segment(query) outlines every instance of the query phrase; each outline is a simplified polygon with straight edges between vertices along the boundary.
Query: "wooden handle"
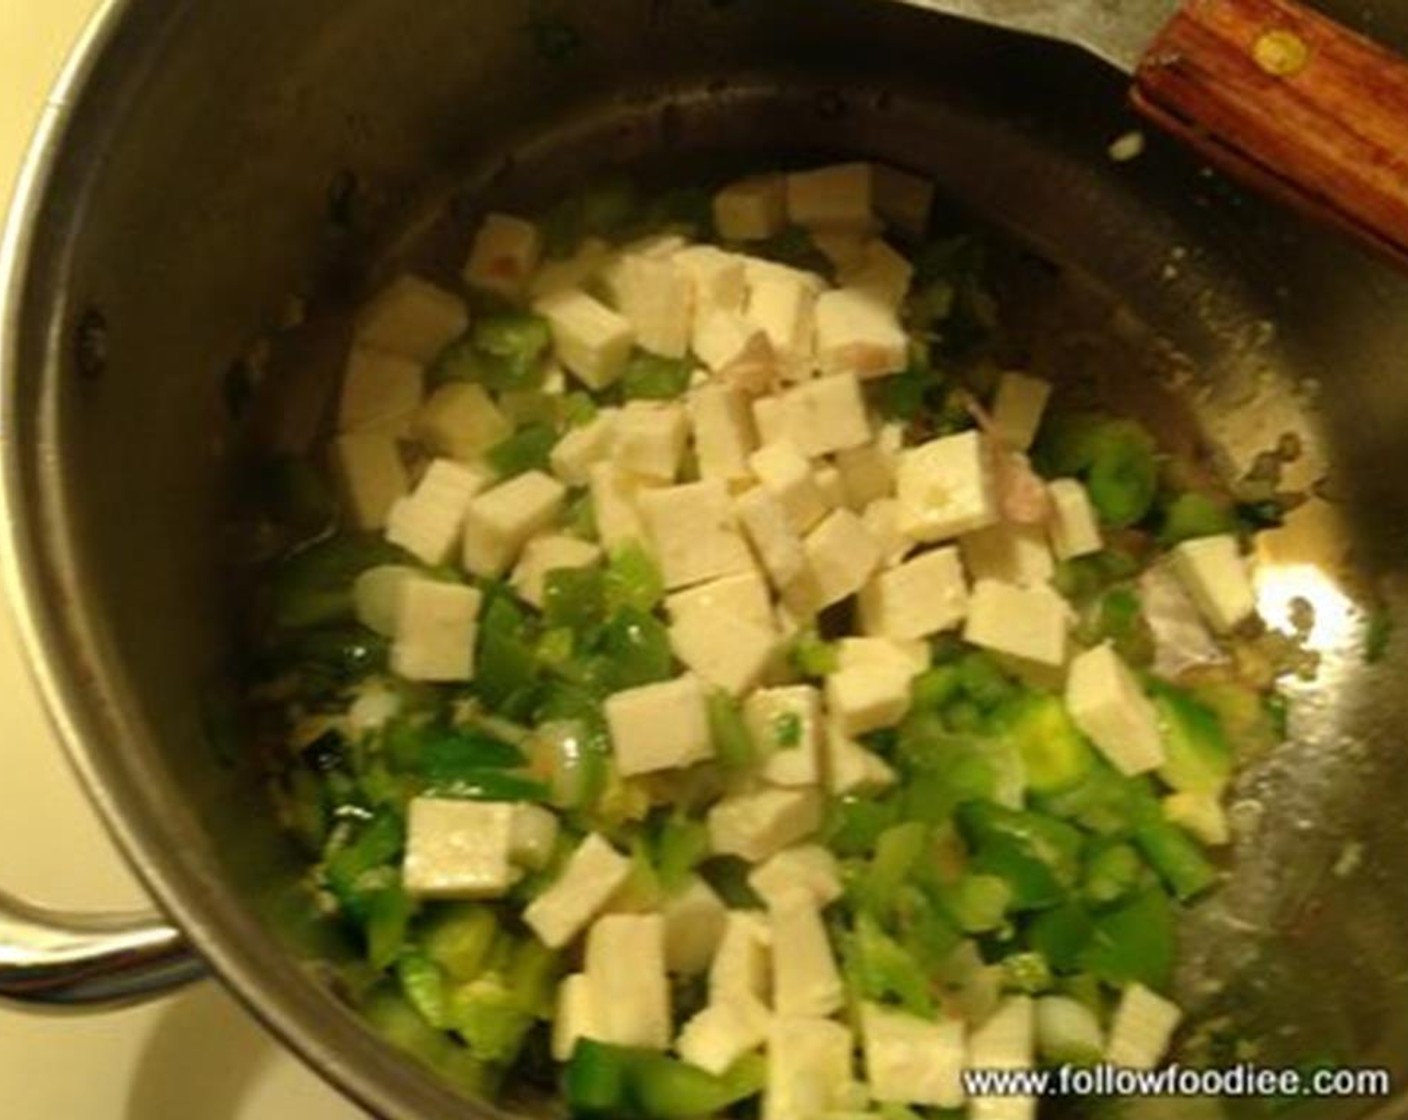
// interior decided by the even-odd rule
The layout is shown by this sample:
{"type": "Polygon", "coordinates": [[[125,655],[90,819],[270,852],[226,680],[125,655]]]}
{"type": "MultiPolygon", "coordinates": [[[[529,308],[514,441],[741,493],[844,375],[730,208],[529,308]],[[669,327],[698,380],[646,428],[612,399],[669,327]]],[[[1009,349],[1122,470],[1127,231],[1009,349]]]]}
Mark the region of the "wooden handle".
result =
{"type": "Polygon", "coordinates": [[[1408,61],[1291,0],[1188,0],[1140,64],[1133,96],[1142,114],[1184,139],[1220,169],[1319,218],[1348,230],[1408,268],[1408,61]]]}

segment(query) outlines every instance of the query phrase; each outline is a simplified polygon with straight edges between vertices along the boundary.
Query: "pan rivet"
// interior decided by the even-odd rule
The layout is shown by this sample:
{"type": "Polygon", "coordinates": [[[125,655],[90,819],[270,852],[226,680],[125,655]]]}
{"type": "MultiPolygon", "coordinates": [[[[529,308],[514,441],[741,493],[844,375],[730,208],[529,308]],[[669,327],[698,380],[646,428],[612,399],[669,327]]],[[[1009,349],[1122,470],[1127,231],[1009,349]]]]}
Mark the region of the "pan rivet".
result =
{"type": "Polygon", "coordinates": [[[1291,77],[1303,70],[1310,60],[1310,49],[1305,40],[1295,33],[1284,28],[1264,33],[1253,46],[1253,59],[1262,70],[1275,77],[1291,77]]]}
{"type": "Polygon", "coordinates": [[[77,325],[74,338],[75,361],[80,376],[88,380],[96,380],[106,371],[109,357],[109,330],[106,318],[97,308],[88,308],[77,325]]]}

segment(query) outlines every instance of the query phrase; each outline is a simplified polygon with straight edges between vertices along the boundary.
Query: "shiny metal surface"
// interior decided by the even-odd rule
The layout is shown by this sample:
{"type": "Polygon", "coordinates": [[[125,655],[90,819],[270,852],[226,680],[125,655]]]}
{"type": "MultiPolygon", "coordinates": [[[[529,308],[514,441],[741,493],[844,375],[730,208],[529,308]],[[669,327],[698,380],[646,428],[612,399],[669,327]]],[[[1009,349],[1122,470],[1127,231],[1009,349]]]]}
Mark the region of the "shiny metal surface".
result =
{"type": "MultiPolygon", "coordinates": [[[[1095,377],[1106,391],[1166,418],[1173,398],[1235,476],[1289,431],[1303,448],[1284,484],[1314,495],[1266,545],[1261,604],[1274,621],[1312,603],[1321,674],[1295,686],[1291,742],[1251,767],[1237,793],[1237,843],[1229,888],[1189,921],[1181,995],[1202,1024],[1225,1022],[1257,1040],[1266,1062],[1332,1053],[1354,1063],[1408,1065],[1408,816],[1396,804],[1408,776],[1401,735],[1408,718],[1408,463],[1401,434],[1408,429],[1408,282],[1328,235],[1228,188],[1156,138],[1132,165],[1109,162],[1108,143],[1131,127],[1118,74],[1077,52],[872,0],[503,0],[495,5],[403,0],[114,0],[56,98],[4,242],[3,395],[5,525],[37,675],[78,768],[159,903],[223,980],[316,1068],[379,1115],[430,1120],[496,1114],[461,1101],[374,1039],[318,979],[326,944],[288,920],[300,868],[273,824],[255,774],[211,740],[206,700],[220,694],[241,609],[241,570],[228,530],[242,459],[226,392],[232,359],[286,319],[289,296],[312,298],[312,323],[329,323],[429,232],[436,248],[419,265],[451,278],[485,205],[529,206],[606,168],[637,167],[687,178],[695,167],[754,166],[840,154],[883,158],[934,176],[948,193],[1061,265],[1038,273],[1018,308],[1043,331],[1032,365],[1055,376],[1095,377]],[[1380,609],[1399,623],[1386,660],[1370,666],[1361,653],[1368,616],[1380,609]]],[[[1338,17],[1408,50],[1408,7],[1387,1],[1329,5],[1338,17]]],[[[298,359],[267,377],[334,375],[338,332],[312,328],[284,341],[298,359]]],[[[1306,1119],[1408,1116],[1408,1106],[1346,1102],[1307,1107],[1306,1119]]]]}
{"type": "Polygon", "coordinates": [[[1081,47],[1101,59],[1131,74],[1161,29],[1179,8],[1179,0],[898,0],[925,9],[1081,47]]]}

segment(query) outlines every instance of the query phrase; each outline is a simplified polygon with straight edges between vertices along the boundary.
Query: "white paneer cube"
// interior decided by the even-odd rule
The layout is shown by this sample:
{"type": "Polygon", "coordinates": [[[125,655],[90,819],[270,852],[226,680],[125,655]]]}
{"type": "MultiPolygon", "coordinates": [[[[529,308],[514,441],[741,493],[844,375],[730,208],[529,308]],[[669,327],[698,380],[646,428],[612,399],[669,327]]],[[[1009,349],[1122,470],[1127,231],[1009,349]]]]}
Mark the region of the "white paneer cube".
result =
{"type": "Polygon", "coordinates": [[[535,870],[542,870],[551,862],[561,829],[560,821],[553,811],[533,803],[516,803],[513,807],[510,837],[510,859],[515,865],[535,870]]]}
{"type": "Polygon", "coordinates": [[[630,542],[648,543],[648,533],[638,505],[640,495],[652,485],[647,479],[624,470],[608,460],[595,463],[589,470],[589,487],[598,539],[608,549],[613,550],[630,542]]]}
{"type": "Polygon", "coordinates": [[[677,476],[688,440],[689,426],[684,407],[679,402],[632,401],[620,410],[616,420],[612,460],[620,467],[648,480],[661,483],[673,482],[677,476]]]}
{"type": "Polygon", "coordinates": [[[674,263],[691,281],[697,317],[709,311],[742,312],[746,297],[746,282],[742,257],[710,245],[693,245],[682,249],[674,255],[674,263]]]}
{"type": "Polygon", "coordinates": [[[479,589],[420,577],[405,581],[400,593],[395,636],[390,653],[390,665],[394,673],[406,679],[433,682],[469,681],[474,677],[478,619],[483,600],[479,589]]]}
{"type": "Polygon", "coordinates": [[[510,860],[513,808],[512,804],[415,797],[410,804],[407,821],[406,852],[403,865],[403,882],[408,893],[415,897],[441,899],[476,899],[501,897],[521,874],[510,860]]]}
{"type": "Polygon", "coordinates": [[[780,590],[793,585],[803,574],[806,562],[802,537],[794,528],[785,506],[774,492],[763,486],[758,486],[740,496],[736,503],[737,516],[748,539],[773,585],[780,590]]]}
{"type": "Polygon", "coordinates": [[[1236,537],[1229,534],[1184,541],[1175,548],[1172,557],[1172,568],[1209,624],[1217,633],[1228,634],[1256,613],[1256,598],[1247,561],[1242,555],[1236,537]]]}
{"type": "Polygon", "coordinates": [[[677,267],[672,258],[635,253],[624,255],[619,264],[615,285],[618,309],[634,330],[636,342],[643,350],[668,358],[679,359],[685,356],[689,348],[694,317],[694,300],[692,283],[687,273],[677,267]]]}
{"type": "Polygon", "coordinates": [[[1035,665],[1058,668],[1065,665],[1068,646],[1069,608],[1055,591],[1045,586],[1026,588],[993,580],[980,580],[974,586],[970,596],[964,639],[982,647],[1035,665]]]}
{"type": "Polygon", "coordinates": [[[542,297],[533,307],[550,324],[557,355],[563,366],[590,389],[601,390],[607,388],[620,377],[636,341],[633,328],[626,318],[581,290],[573,289],[542,297]]]}
{"type": "Polygon", "coordinates": [[[813,473],[815,483],[829,510],[847,506],[844,489],[839,471],[833,464],[825,463],[815,469],[813,473]]]}
{"type": "Polygon", "coordinates": [[[432,462],[413,491],[393,505],[387,516],[386,538],[389,542],[404,549],[428,565],[435,566],[446,562],[462,532],[468,507],[473,498],[488,485],[492,477],[487,469],[466,466],[448,459],[438,459],[432,462]]]}
{"type": "Polygon", "coordinates": [[[999,511],[991,459],[985,440],[977,431],[970,431],[929,441],[899,453],[896,480],[901,532],[922,543],[947,540],[988,526],[998,521],[999,511]]]}
{"type": "Polygon", "coordinates": [[[1094,1061],[1102,1058],[1105,1048],[1105,1040],[1099,1017],[1089,1006],[1071,997],[1056,995],[1039,997],[1035,1002],[1035,1024],[1038,1055],[1049,1062],[1094,1061]]]}
{"type": "Polygon", "coordinates": [[[543,609],[547,576],[554,571],[585,568],[597,563],[603,555],[599,546],[581,539],[562,535],[543,535],[531,539],[524,548],[510,580],[510,585],[518,596],[536,608],[543,609]]]}
{"type": "Polygon", "coordinates": [[[739,482],[753,477],[747,460],[759,444],[747,398],[739,389],[723,384],[705,384],[689,394],[686,405],[693,432],[695,450],[700,476],[706,479],[717,478],[729,483],[739,482]]]}
{"type": "Polygon", "coordinates": [[[850,597],[860,591],[879,566],[881,558],[878,545],[861,519],[846,508],[832,511],[804,540],[804,552],[806,563],[804,581],[806,585],[803,593],[815,609],[819,610],[850,597]]]}
{"type": "Polygon", "coordinates": [[[779,906],[787,894],[800,889],[808,895],[816,907],[823,908],[840,899],[844,893],[839,865],[835,856],[824,846],[814,844],[785,849],[754,869],[748,877],[749,887],[769,906],[779,906]]]}
{"type": "Polygon", "coordinates": [[[829,260],[838,272],[857,267],[863,263],[868,245],[872,239],[870,230],[811,230],[811,239],[816,248],[829,260]]]}
{"type": "Polygon", "coordinates": [[[810,376],[812,371],[813,339],[817,300],[816,290],[807,274],[786,270],[765,273],[750,281],[746,315],[749,321],[764,332],[778,360],[778,373],[784,380],[797,381],[810,376]]]}
{"type": "Polygon", "coordinates": [[[338,429],[343,432],[377,430],[400,436],[408,433],[413,415],[420,408],[425,370],[422,365],[404,356],[363,346],[355,346],[349,357],[342,384],[338,414],[338,429]]]}
{"type": "Polygon", "coordinates": [[[790,389],[784,397],[784,405],[788,409],[787,430],[801,453],[809,458],[860,447],[869,443],[873,435],[859,381],[850,373],[838,374],[807,382],[790,389]]]}
{"type": "Polygon", "coordinates": [[[950,1109],[961,1108],[966,1097],[961,1079],[968,1053],[964,1024],[961,1019],[945,1018],[934,1021],[868,1002],[862,1007],[861,1018],[866,1073],[873,1098],[880,1103],[915,1104],[950,1109]]]}
{"type": "Polygon", "coordinates": [[[425,366],[434,360],[450,343],[464,334],[469,325],[469,313],[460,297],[416,276],[404,274],[390,283],[358,313],[354,326],[355,344],[401,355],[425,366]]]}
{"type": "Polygon", "coordinates": [[[927,231],[936,188],[930,179],[883,164],[875,164],[873,168],[874,207],[877,213],[889,226],[914,238],[922,238],[927,231]]]}
{"type": "Polygon", "coordinates": [[[772,1022],[767,1044],[769,1059],[769,1075],[763,1103],[762,1120],[818,1120],[829,1113],[842,1110],[854,1103],[855,1092],[853,1059],[854,1039],[846,1027],[832,1020],[819,1018],[776,1017],[772,1022]]]}
{"type": "Polygon", "coordinates": [[[464,272],[465,283],[471,288],[492,292],[510,299],[516,299],[522,295],[539,263],[542,245],[540,233],[533,223],[511,215],[492,213],[485,218],[476,235],[464,272]]]}
{"type": "Polygon", "coordinates": [[[564,434],[551,451],[549,460],[552,471],[560,480],[570,486],[584,486],[590,483],[592,468],[610,457],[615,441],[616,424],[619,413],[618,409],[603,409],[587,423],[564,434]]]}
{"type": "Polygon", "coordinates": [[[766,755],[762,772],[765,780],[779,786],[814,786],[819,784],[823,725],[820,692],[812,686],[799,685],[762,689],[749,696],[743,705],[743,715],[753,741],[766,755]]]}
{"type": "Polygon", "coordinates": [[[1161,802],[1162,813],[1167,820],[1183,829],[1208,847],[1226,846],[1231,840],[1230,825],[1219,795],[1211,793],[1177,792],[1165,796],[1161,802]]]}
{"type": "Polygon", "coordinates": [[[711,1004],[686,1022],[677,1042],[676,1049],[684,1061],[716,1076],[722,1076],[743,1056],[760,1048],[766,1042],[770,1018],[763,1005],[750,1001],[730,1001],[711,1004]]]}
{"type": "Polygon", "coordinates": [[[382,431],[344,433],[334,440],[331,447],[331,465],[343,497],[348,518],[360,530],[382,529],[392,506],[409,491],[409,478],[395,437],[382,431]]]}
{"type": "Polygon", "coordinates": [[[844,988],[817,900],[809,889],[799,886],[775,896],[768,904],[773,944],[783,950],[773,955],[773,1008],[777,1015],[824,1018],[840,1010],[844,1002],[844,988]]]}
{"type": "Polygon", "coordinates": [[[889,787],[896,782],[897,776],[892,768],[878,755],[859,744],[833,721],[826,730],[824,765],[827,788],[835,796],[844,796],[858,792],[889,787]]]}
{"type": "Polygon", "coordinates": [[[673,590],[753,570],[753,560],[739,528],[726,485],[718,479],[707,479],[700,482],[639,492],[636,501],[668,589],[673,590]]]}
{"type": "Polygon", "coordinates": [[[797,532],[806,532],[826,514],[828,507],[817,486],[810,464],[797,447],[789,441],[766,444],[750,456],[748,463],[751,470],[764,488],[772,493],[781,503],[789,525],[797,532]]]}
{"type": "Polygon", "coordinates": [[[710,308],[701,310],[696,317],[691,337],[690,347],[697,359],[714,374],[722,378],[725,372],[751,355],[757,359],[764,356],[759,350],[760,345],[768,358],[772,355],[771,344],[762,328],[747,317],[741,310],[710,308]]]}
{"type": "Polygon", "coordinates": [[[992,409],[992,421],[997,436],[1009,450],[1026,452],[1034,441],[1052,391],[1050,382],[1018,372],[1006,372],[1000,377],[992,409]]]}
{"type": "Polygon", "coordinates": [[[765,912],[746,910],[729,910],[726,915],[723,932],[709,973],[709,1001],[715,1005],[733,1004],[745,1007],[756,1004],[765,1007],[771,996],[771,927],[765,912]]]}
{"type": "Polygon", "coordinates": [[[849,374],[862,379],[878,378],[902,371],[909,362],[909,342],[895,309],[867,289],[843,288],[824,293],[817,301],[815,312],[817,362],[823,375],[849,374]]]}
{"type": "Polygon", "coordinates": [[[693,876],[685,888],[666,902],[662,910],[665,926],[665,956],[667,969],[674,974],[689,976],[702,974],[708,970],[715,957],[722,939],[728,915],[727,908],[715,892],[698,876],[693,876]]]}
{"type": "Polygon", "coordinates": [[[871,503],[894,496],[896,458],[877,442],[873,441],[851,449],[840,451],[835,458],[835,464],[840,475],[846,504],[857,513],[862,513],[871,503]]]}
{"type": "Polygon", "coordinates": [[[846,735],[855,736],[897,725],[908,712],[911,701],[911,674],[883,665],[862,665],[830,674],[825,681],[827,707],[837,728],[846,735]]]}
{"type": "Polygon", "coordinates": [[[571,942],[604,908],[629,875],[631,863],[600,836],[593,832],[579,845],[554,883],[525,908],[522,919],[548,948],[559,949],[571,942]]]}
{"type": "Polygon", "coordinates": [[[1071,663],[1066,685],[1065,702],[1073,721],[1118,770],[1127,775],[1146,773],[1164,764],[1165,755],[1157,711],[1140,686],[1139,681],[1109,643],[1079,654],[1071,663]]]}
{"type": "Polygon", "coordinates": [[[790,424],[791,414],[782,397],[769,395],[756,398],[752,404],[753,419],[762,445],[769,445],[781,442],[794,442],[790,424]]]}
{"type": "Polygon", "coordinates": [[[513,425],[503,414],[483,387],[475,383],[458,381],[443,385],[431,394],[412,421],[411,430],[413,437],[434,453],[466,463],[475,463],[481,460],[487,451],[513,434],[513,425]]]}
{"type": "Polygon", "coordinates": [[[900,505],[896,498],[883,498],[872,502],[866,507],[862,515],[862,521],[880,549],[882,567],[892,567],[902,562],[915,548],[915,541],[900,530],[900,505]]]}
{"type": "Polygon", "coordinates": [[[966,616],[968,603],[967,586],[957,550],[950,546],[926,552],[897,566],[878,572],[860,592],[858,603],[862,630],[867,634],[902,641],[923,638],[957,627],[966,616]]]}
{"type": "Polygon", "coordinates": [[[378,565],[362,572],[353,583],[353,600],[355,615],[361,624],[385,637],[394,637],[400,610],[400,601],[407,581],[421,576],[418,569],[407,565],[378,565]]]}
{"type": "Polygon", "coordinates": [[[840,269],[838,281],[844,288],[865,293],[888,308],[898,311],[908,295],[915,269],[908,259],[883,240],[876,238],[865,245],[859,257],[840,269]]]}
{"type": "MultiPolygon", "coordinates": [[[[970,1033],[968,1041],[968,1067],[974,1069],[997,1070],[1029,1069],[1035,1066],[1035,1019],[1033,1001],[1024,995],[1006,998],[987,1019],[970,1033]]],[[[1033,1120],[1037,1114],[1035,1098],[1004,1095],[971,1097],[969,1101],[969,1117],[978,1120],[1033,1120]]]]}
{"type": "Polygon", "coordinates": [[[666,769],[685,767],[712,757],[713,753],[703,685],[697,677],[685,675],[672,680],[650,684],[614,693],[605,700],[604,708],[618,770],[624,778],[666,769]]]}
{"type": "Polygon", "coordinates": [[[924,672],[931,664],[931,651],[927,641],[915,639],[906,640],[883,637],[847,637],[836,643],[837,663],[838,670],[864,666],[881,666],[905,673],[912,678],[924,672]]]}
{"type": "Polygon", "coordinates": [[[705,583],[670,595],[666,598],[666,608],[672,622],[680,622],[686,615],[696,612],[717,615],[725,615],[746,621],[760,628],[776,630],[775,621],[766,581],[760,572],[752,570],[705,583]]]}
{"type": "Polygon", "coordinates": [[[552,1024],[552,1053],[555,1060],[564,1063],[570,1060],[578,1042],[584,1039],[597,1039],[601,1030],[600,1020],[596,1012],[592,988],[584,972],[567,975],[559,984],[555,1012],[552,1024]]]}
{"type": "Polygon", "coordinates": [[[708,684],[721,689],[736,697],[756,688],[774,662],[782,644],[774,628],[736,616],[717,612],[689,611],[670,626],[669,633],[671,647],[676,657],[708,684]]]}
{"type": "Polygon", "coordinates": [[[716,194],[713,201],[714,223],[719,237],[726,241],[763,241],[782,231],[787,221],[786,183],[782,175],[766,175],[748,178],[728,185],[716,194]]]}
{"type": "Polygon", "coordinates": [[[552,260],[542,265],[529,283],[529,295],[535,300],[561,292],[585,287],[606,267],[613,257],[611,246],[601,238],[586,238],[571,257],[558,260],[552,260]]]}
{"type": "Polygon", "coordinates": [[[529,471],[477,496],[469,503],[465,519],[463,556],[465,567],[474,574],[485,578],[498,577],[510,568],[524,544],[532,537],[548,529],[560,515],[567,491],[555,478],[541,471],[529,471]]]}
{"type": "Polygon", "coordinates": [[[1161,1063],[1168,1049],[1170,1041],[1182,1018],[1182,1012],[1177,1006],[1137,982],[1125,988],[1114,1017],[1104,1059],[1111,1065],[1134,1069],[1153,1069],[1161,1063]]]}
{"type": "Polygon", "coordinates": [[[792,223],[809,228],[833,230],[869,230],[874,224],[872,167],[865,163],[849,163],[789,174],[786,179],[787,213],[792,223]]]}
{"type": "Polygon", "coordinates": [[[709,811],[707,821],[712,852],[719,855],[735,855],[752,862],[759,862],[815,833],[821,824],[823,805],[820,795],[814,790],[761,788],[754,791],[736,794],[717,802],[709,811]]]}
{"type": "Polygon", "coordinates": [[[1051,547],[1058,559],[1067,560],[1097,552],[1103,548],[1103,541],[1097,517],[1084,486],[1075,479],[1061,479],[1049,483],[1050,515],[1048,526],[1051,547]]]}
{"type": "Polygon", "coordinates": [[[670,989],[665,964],[664,920],[660,914],[605,914],[593,924],[588,934],[585,953],[585,969],[595,1014],[596,1040],[614,1045],[666,1050],[672,1041],[670,989]]]}
{"type": "Polygon", "coordinates": [[[958,538],[963,563],[971,580],[990,579],[1026,586],[1034,586],[1049,582],[1055,574],[1055,564],[1042,527],[1002,521],[958,538]]]}

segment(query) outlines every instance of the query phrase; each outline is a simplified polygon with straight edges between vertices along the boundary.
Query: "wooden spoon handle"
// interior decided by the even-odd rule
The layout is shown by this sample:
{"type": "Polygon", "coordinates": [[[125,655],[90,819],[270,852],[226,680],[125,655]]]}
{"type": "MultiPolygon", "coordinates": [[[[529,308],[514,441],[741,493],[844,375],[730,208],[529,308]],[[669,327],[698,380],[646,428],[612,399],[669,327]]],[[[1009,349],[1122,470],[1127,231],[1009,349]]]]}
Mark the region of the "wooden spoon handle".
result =
{"type": "Polygon", "coordinates": [[[1188,0],[1146,55],[1137,72],[1133,98],[1141,113],[1185,140],[1213,164],[1256,188],[1349,231],[1408,268],[1408,61],[1291,0],[1188,0]]]}

